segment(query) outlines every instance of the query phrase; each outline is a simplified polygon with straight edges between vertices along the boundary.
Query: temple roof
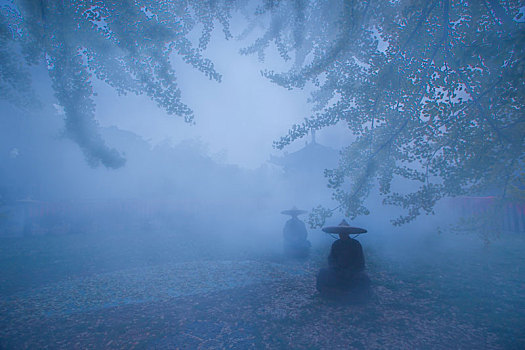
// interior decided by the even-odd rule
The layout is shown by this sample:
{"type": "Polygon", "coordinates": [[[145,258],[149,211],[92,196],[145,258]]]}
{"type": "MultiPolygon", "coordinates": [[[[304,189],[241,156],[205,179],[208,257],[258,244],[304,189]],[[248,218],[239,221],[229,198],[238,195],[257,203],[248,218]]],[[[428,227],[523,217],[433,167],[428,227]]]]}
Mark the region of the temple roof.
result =
{"type": "Polygon", "coordinates": [[[270,162],[284,167],[287,170],[302,170],[310,168],[332,168],[337,166],[339,156],[338,151],[326,146],[320,144],[314,141],[307,144],[302,148],[296,152],[290,153],[280,157],[275,156],[271,156],[270,162]]]}

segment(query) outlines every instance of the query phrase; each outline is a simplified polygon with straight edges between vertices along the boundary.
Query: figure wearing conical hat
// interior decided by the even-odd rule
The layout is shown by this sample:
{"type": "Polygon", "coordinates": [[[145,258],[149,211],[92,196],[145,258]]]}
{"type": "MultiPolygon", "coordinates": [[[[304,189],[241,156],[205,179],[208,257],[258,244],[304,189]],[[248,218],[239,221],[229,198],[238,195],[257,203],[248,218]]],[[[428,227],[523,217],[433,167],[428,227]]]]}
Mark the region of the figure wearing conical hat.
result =
{"type": "Polygon", "coordinates": [[[329,233],[334,233],[339,235],[339,239],[335,241],[332,245],[328,260],[329,268],[321,269],[317,277],[317,290],[323,294],[332,295],[354,291],[359,293],[368,291],[369,283],[368,277],[364,271],[365,267],[365,261],[362,246],[356,239],[350,238],[350,234],[360,234],[368,232],[364,229],[350,226],[344,219],[338,226],[324,227],[323,231],[329,233]]]}
{"type": "Polygon", "coordinates": [[[308,256],[311,244],[307,239],[307,231],[305,223],[298,218],[298,215],[306,213],[306,211],[297,209],[295,206],[291,209],[280,212],[286,215],[290,215],[293,217],[287,221],[283,229],[284,248],[285,254],[297,258],[303,258],[308,256]]]}
{"type": "Polygon", "coordinates": [[[323,231],[332,233],[336,233],[339,235],[339,239],[335,241],[332,245],[328,261],[330,267],[337,270],[348,270],[354,272],[364,271],[365,265],[364,254],[360,242],[355,239],[349,237],[350,234],[364,233],[368,232],[365,230],[349,226],[347,222],[344,219],[339,226],[325,228],[323,231]]]}

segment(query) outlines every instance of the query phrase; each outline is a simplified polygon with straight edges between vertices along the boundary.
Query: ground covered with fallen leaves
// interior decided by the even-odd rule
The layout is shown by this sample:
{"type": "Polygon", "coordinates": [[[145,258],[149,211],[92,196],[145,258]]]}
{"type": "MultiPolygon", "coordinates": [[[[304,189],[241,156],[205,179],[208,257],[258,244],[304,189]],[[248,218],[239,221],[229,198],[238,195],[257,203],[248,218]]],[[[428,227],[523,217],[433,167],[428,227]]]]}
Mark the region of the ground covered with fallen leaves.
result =
{"type": "Polygon", "coordinates": [[[371,246],[364,245],[367,258],[367,271],[372,281],[372,296],[366,301],[325,299],[315,291],[316,272],[325,265],[328,245],[315,246],[309,259],[301,261],[286,259],[276,250],[237,249],[229,251],[197,241],[182,241],[176,236],[148,237],[142,236],[102,235],[98,236],[61,236],[2,239],[0,254],[2,274],[0,278],[0,348],[7,349],[269,349],[525,349],[525,277],[522,239],[516,239],[517,244],[499,243],[476,247],[467,253],[433,250],[432,258],[413,260],[396,259],[371,246]]]}

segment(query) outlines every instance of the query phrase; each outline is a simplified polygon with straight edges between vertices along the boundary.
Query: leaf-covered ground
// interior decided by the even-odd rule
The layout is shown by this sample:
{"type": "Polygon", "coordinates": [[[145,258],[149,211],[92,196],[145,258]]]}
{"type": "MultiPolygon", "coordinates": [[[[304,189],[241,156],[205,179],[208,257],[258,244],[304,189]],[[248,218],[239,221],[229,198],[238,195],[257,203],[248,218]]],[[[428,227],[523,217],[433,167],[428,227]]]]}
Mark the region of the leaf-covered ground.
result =
{"type": "Polygon", "coordinates": [[[379,251],[365,247],[373,294],[368,301],[332,300],[321,297],[315,290],[315,274],[325,264],[326,247],[317,247],[308,261],[292,261],[284,259],[276,251],[256,254],[252,251],[205,251],[197,242],[171,245],[177,238],[151,239],[112,237],[88,240],[84,237],[63,236],[4,240],[0,251],[2,264],[0,312],[0,348],[13,349],[59,348],[64,349],[113,348],[168,349],[277,349],[519,349],[525,347],[525,272],[522,267],[523,248],[518,245],[492,246],[467,254],[445,254],[434,259],[403,262],[381,255],[379,251]],[[196,250],[206,259],[195,259],[196,250]],[[115,250],[115,242],[120,242],[120,248],[115,250]]]}

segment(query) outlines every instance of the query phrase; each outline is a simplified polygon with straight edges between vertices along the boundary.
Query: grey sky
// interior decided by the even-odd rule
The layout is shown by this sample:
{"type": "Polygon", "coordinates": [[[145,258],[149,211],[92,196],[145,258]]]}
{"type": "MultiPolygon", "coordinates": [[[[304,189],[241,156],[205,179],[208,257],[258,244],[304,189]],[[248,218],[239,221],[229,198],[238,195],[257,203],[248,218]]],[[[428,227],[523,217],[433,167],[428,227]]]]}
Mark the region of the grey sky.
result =
{"type": "MultiPolygon", "coordinates": [[[[222,82],[211,81],[202,74],[175,57],[173,63],[177,72],[183,100],[194,111],[196,125],[189,125],[179,117],[168,115],[145,96],[132,96],[118,97],[114,91],[102,83],[97,83],[95,88],[98,93],[96,114],[102,126],[114,125],[122,129],[132,131],[149,140],[154,144],[169,139],[175,143],[188,138],[196,138],[207,144],[212,154],[220,154],[224,161],[250,168],[257,167],[268,159],[270,153],[277,154],[282,152],[272,148],[272,142],[285,134],[292,124],[300,122],[311,113],[311,105],[306,102],[309,94],[306,90],[287,90],[272,83],[260,74],[261,69],[270,67],[280,71],[286,69],[286,64],[270,49],[264,63],[260,62],[256,55],[242,56],[238,53],[239,49],[251,41],[224,40],[221,30],[216,30],[205,55],[213,61],[217,70],[222,74],[222,82]]],[[[321,142],[337,148],[342,142],[337,138],[338,133],[332,128],[318,133],[317,138],[321,142]]],[[[301,147],[306,140],[299,140],[287,148],[289,152],[301,147]]]]}

